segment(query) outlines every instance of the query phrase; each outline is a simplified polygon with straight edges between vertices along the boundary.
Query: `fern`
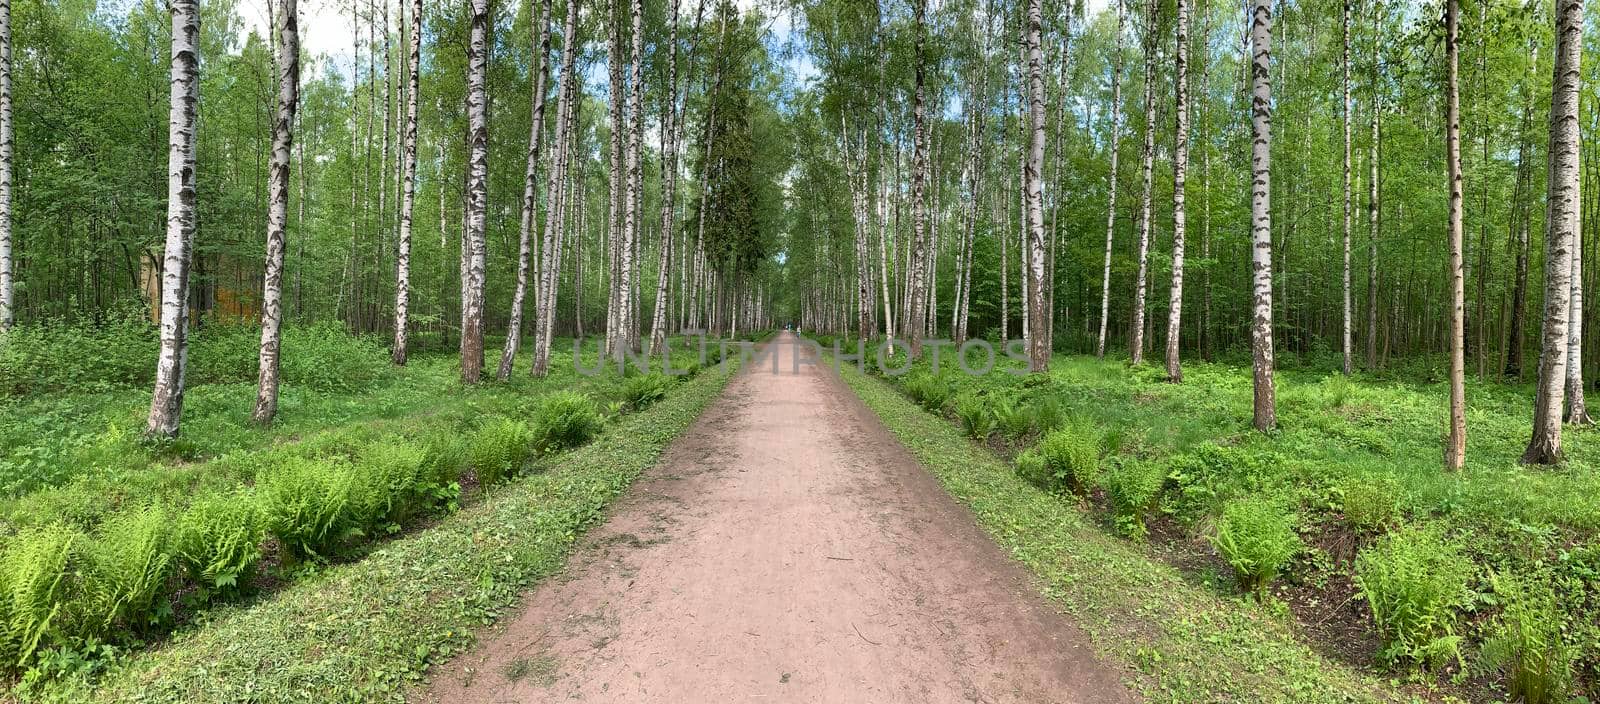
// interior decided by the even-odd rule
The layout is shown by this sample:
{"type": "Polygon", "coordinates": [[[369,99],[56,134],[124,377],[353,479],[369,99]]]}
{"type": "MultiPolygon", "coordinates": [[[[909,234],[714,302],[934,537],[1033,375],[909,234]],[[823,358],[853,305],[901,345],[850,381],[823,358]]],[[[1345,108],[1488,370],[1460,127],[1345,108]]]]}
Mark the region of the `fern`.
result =
{"type": "Polygon", "coordinates": [[[202,496],[191,504],[178,522],[175,543],[177,559],[193,580],[209,589],[226,591],[239,587],[261,557],[260,543],[264,533],[262,515],[253,496],[245,492],[240,492],[202,496]]]}

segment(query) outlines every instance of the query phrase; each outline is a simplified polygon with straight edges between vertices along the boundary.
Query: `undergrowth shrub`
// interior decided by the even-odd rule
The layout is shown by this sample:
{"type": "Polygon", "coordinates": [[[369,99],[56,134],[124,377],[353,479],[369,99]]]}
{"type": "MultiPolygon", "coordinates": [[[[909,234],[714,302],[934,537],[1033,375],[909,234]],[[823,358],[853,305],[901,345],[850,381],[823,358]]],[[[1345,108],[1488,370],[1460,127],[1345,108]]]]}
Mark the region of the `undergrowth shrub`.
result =
{"type": "Polygon", "coordinates": [[[534,447],[535,436],[524,423],[505,418],[496,418],[483,424],[471,437],[469,453],[470,463],[476,472],[478,481],[485,486],[497,483],[516,474],[531,455],[534,447]]]}
{"type": "Polygon", "coordinates": [[[1145,519],[1158,502],[1166,477],[1165,467],[1159,463],[1127,458],[1113,462],[1101,480],[1115,512],[1115,521],[1119,530],[1130,537],[1142,538],[1147,534],[1145,519]]]}
{"type": "Polygon", "coordinates": [[[552,453],[580,446],[587,443],[601,432],[604,424],[604,418],[595,402],[583,394],[570,391],[555,391],[541,398],[534,410],[532,421],[532,447],[540,453],[552,453]]]}
{"type": "Polygon", "coordinates": [[[423,482],[437,486],[445,486],[458,481],[468,464],[468,444],[461,434],[452,429],[445,429],[432,432],[421,438],[420,443],[423,453],[423,459],[420,474],[423,482]]]}
{"type": "Polygon", "coordinates": [[[1562,627],[1562,614],[1549,579],[1503,574],[1489,577],[1495,597],[1502,605],[1502,610],[1492,621],[1482,648],[1482,670],[1502,676],[1512,699],[1529,704],[1557,704],[1566,702],[1572,686],[1577,649],[1566,641],[1562,627]]]}
{"type": "Polygon", "coordinates": [[[1048,488],[1052,490],[1069,490],[1080,495],[1086,495],[1096,487],[1099,481],[1099,452],[1098,437],[1090,426],[1080,423],[1060,428],[1046,435],[1035,448],[1045,463],[1048,480],[1048,488]]]}
{"type": "Polygon", "coordinates": [[[1005,436],[1014,441],[1026,436],[1034,430],[1034,417],[1029,408],[1020,404],[1015,398],[1002,396],[994,399],[992,406],[992,410],[996,427],[1005,436]]]}
{"type": "Polygon", "coordinates": [[[1399,523],[1401,517],[1400,500],[1402,489],[1397,481],[1387,476],[1360,476],[1345,482],[1340,487],[1344,519],[1351,529],[1360,534],[1373,534],[1380,533],[1399,523]]]}
{"type": "Polygon", "coordinates": [[[915,402],[926,410],[937,414],[942,412],[944,407],[952,395],[952,391],[950,385],[935,375],[918,373],[910,376],[903,382],[903,387],[907,395],[915,402]]]}
{"type": "Polygon", "coordinates": [[[75,614],[80,638],[101,638],[120,630],[141,633],[171,614],[156,613],[156,601],[163,593],[173,566],[172,531],[168,513],[158,505],[120,512],[108,518],[83,545],[83,564],[76,604],[79,613],[75,614]]]}
{"type": "Polygon", "coordinates": [[[417,494],[421,484],[425,453],[422,448],[409,444],[396,436],[367,447],[355,462],[352,469],[350,512],[354,527],[375,536],[378,532],[393,532],[421,507],[427,497],[417,494]]]}
{"type": "Polygon", "coordinates": [[[260,543],[264,534],[262,515],[255,498],[244,490],[200,496],[191,503],[176,523],[175,552],[178,561],[192,580],[202,587],[201,600],[209,599],[212,593],[228,593],[242,585],[254,569],[261,556],[260,543]]]}
{"type": "Polygon", "coordinates": [[[994,430],[994,423],[989,406],[983,398],[971,393],[965,393],[956,398],[954,404],[955,414],[965,434],[969,437],[981,441],[987,439],[994,430]]]}
{"type": "Polygon", "coordinates": [[[624,382],[621,392],[622,399],[630,411],[643,410],[665,398],[673,383],[672,378],[658,372],[654,372],[629,378],[624,382]]]}
{"type": "Polygon", "coordinates": [[[1062,427],[1068,423],[1067,415],[1060,400],[1052,396],[1048,396],[1034,401],[1030,408],[1033,427],[1041,433],[1047,433],[1062,427]]]}
{"type": "Polygon", "coordinates": [[[20,668],[29,663],[40,648],[61,632],[66,616],[62,611],[70,585],[67,580],[69,562],[86,538],[80,531],[66,526],[55,525],[28,529],[10,540],[0,561],[0,616],[4,616],[3,665],[20,668]]]}
{"type": "Polygon", "coordinates": [[[1169,476],[1176,488],[1169,508],[1180,518],[1191,523],[1208,516],[1217,515],[1232,498],[1265,490],[1283,459],[1278,453],[1245,447],[1223,446],[1208,442],[1169,459],[1169,476]]]}
{"type": "Polygon", "coordinates": [[[350,530],[351,466],[344,460],[290,458],[262,477],[257,486],[257,495],[264,522],[269,532],[278,539],[287,556],[293,559],[319,558],[330,552],[350,530]]]}
{"type": "Polygon", "coordinates": [[[1265,497],[1246,497],[1228,502],[1218,519],[1213,542],[1223,557],[1233,568],[1241,587],[1259,595],[1263,593],[1284,567],[1304,547],[1295,530],[1296,517],[1281,506],[1277,500],[1265,497]]]}
{"type": "Polygon", "coordinates": [[[1354,578],[1360,592],[1369,604],[1383,645],[1379,656],[1388,663],[1408,661],[1434,667],[1459,658],[1461,637],[1456,634],[1457,610],[1469,602],[1468,586],[1475,570],[1471,561],[1437,529],[1412,527],[1388,534],[1357,555],[1354,578]]]}

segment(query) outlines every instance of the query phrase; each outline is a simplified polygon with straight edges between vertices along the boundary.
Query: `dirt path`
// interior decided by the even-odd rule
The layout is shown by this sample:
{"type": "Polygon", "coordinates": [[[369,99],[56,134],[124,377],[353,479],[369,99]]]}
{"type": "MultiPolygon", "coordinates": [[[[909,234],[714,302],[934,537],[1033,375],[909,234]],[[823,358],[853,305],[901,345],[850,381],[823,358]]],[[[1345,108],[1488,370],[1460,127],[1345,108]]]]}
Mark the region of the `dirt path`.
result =
{"type": "Polygon", "coordinates": [[[591,531],[563,574],[529,593],[522,611],[485,636],[476,650],[438,667],[432,690],[418,699],[441,702],[916,702],[1131,702],[1118,670],[1095,660],[1083,634],[1041,600],[1024,570],[1006,557],[831,371],[805,366],[793,374],[793,336],[776,338],[780,374],[767,363],[745,370],[614,508],[608,523],[591,531]]]}

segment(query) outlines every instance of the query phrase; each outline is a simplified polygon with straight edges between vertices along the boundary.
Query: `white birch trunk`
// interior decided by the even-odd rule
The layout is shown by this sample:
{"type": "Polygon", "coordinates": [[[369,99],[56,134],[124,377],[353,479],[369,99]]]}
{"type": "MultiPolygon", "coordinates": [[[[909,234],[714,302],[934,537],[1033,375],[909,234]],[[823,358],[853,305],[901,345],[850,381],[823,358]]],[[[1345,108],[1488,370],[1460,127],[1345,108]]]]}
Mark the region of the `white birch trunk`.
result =
{"type": "Polygon", "coordinates": [[[281,15],[274,19],[278,25],[278,93],[269,176],[269,200],[264,281],[262,292],[262,327],[259,351],[258,393],[251,420],[258,425],[270,425],[276,414],[280,381],[280,361],[284,264],[294,120],[298,105],[299,83],[299,53],[297,0],[278,0],[277,10],[281,15]]]}
{"type": "MultiPolygon", "coordinates": [[[[409,53],[407,64],[407,92],[406,120],[402,137],[402,189],[397,251],[397,274],[394,329],[393,362],[398,365],[406,365],[410,290],[410,254],[413,230],[413,220],[417,163],[419,95],[422,24],[422,0],[410,0],[413,22],[408,39],[409,53]]],[[[440,218],[442,224],[445,215],[441,207],[440,218]]]]}
{"type": "MultiPolygon", "coordinates": [[[[562,193],[565,188],[569,166],[575,105],[580,95],[576,87],[577,75],[575,67],[577,21],[579,12],[577,0],[568,0],[563,32],[561,81],[558,101],[556,133],[546,194],[562,193]]],[[[559,290],[560,247],[556,245],[562,220],[561,208],[549,207],[547,212],[539,272],[539,290],[535,298],[537,302],[535,348],[533,375],[543,377],[548,374],[550,351],[554,329],[554,318],[559,290]]],[[[578,208],[582,207],[582,196],[578,200],[578,208]]]]}
{"type": "Polygon", "coordinates": [[[1112,101],[1106,235],[1104,252],[1101,302],[1098,334],[1096,344],[1096,358],[1103,358],[1106,344],[1113,246],[1116,218],[1116,200],[1118,188],[1118,173],[1121,118],[1121,80],[1125,26],[1125,9],[1122,0],[1115,0],[1117,17],[1112,74],[1112,101]]]}
{"type": "Polygon", "coordinates": [[[1154,154],[1156,122],[1155,99],[1155,56],[1157,45],[1156,32],[1158,12],[1155,2],[1147,0],[1144,48],[1144,140],[1141,154],[1143,187],[1137,249],[1137,268],[1130,334],[1130,353],[1132,362],[1139,365],[1143,361],[1148,279],[1148,267],[1150,236],[1152,227],[1154,154]]]}
{"type": "Polygon", "coordinates": [[[1464,465],[1466,440],[1464,374],[1464,329],[1465,307],[1463,261],[1463,202],[1460,144],[1459,79],[1459,0],[1445,0],[1446,23],[1447,85],[1446,145],[1449,186],[1448,241],[1451,306],[1449,324],[1449,383],[1450,389],[1449,432],[1444,451],[1444,462],[1447,470],[1458,470],[1464,465]]]}
{"type": "Polygon", "coordinates": [[[1044,232],[1042,178],[1045,144],[1045,119],[1043,61],[1041,46],[1042,0],[1028,0],[1024,41],[1027,58],[1028,149],[1025,164],[1025,200],[1027,211],[1027,253],[1026,288],[1028,295],[1025,315],[1029,323],[1029,334],[1027,340],[1030,372],[1039,373],[1048,371],[1051,353],[1047,331],[1050,317],[1045,291],[1046,243],[1044,232]]]}
{"type": "Polygon", "coordinates": [[[10,0],[0,0],[0,334],[12,327],[16,320],[15,279],[15,267],[13,249],[12,226],[13,123],[12,118],[12,51],[10,21],[10,0]]]}
{"type": "Polygon", "coordinates": [[[168,197],[165,250],[162,275],[160,345],[153,396],[145,432],[150,436],[171,438],[178,435],[181,416],[187,360],[189,262],[196,229],[196,122],[198,102],[198,61],[200,14],[197,0],[171,0],[172,42],[170,72],[168,197]]]}
{"type": "MultiPolygon", "coordinates": [[[[519,226],[519,253],[516,284],[512,300],[506,338],[497,374],[498,380],[509,380],[513,371],[523,332],[523,308],[527,290],[531,263],[535,221],[538,208],[537,183],[542,147],[546,86],[546,64],[550,43],[547,19],[551,0],[540,0],[537,11],[532,13],[530,32],[532,45],[538,47],[534,58],[533,79],[530,113],[530,133],[526,155],[524,183],[519,226]]],[[[557,194],[546,194],[553,206],[557,194]]]]}
{"type": "Polygon", "coordinates": [[[1180,351],[1186,240],[1186,174],[1189,152],[1189,115],[1187,75],[1190,8],[1188,0],[1176,0],[1175,91],[1175,106],[1176,118],[1173,169],[1174,188],[1173,199],[1173,239],[1172,268],[1165,356],[1167,377],[1171,383],[1180,383],[1182,379],[1180,351]]]}
{"type": "Polygon", "coordinates": [[[1272,0],[1252,0],[1251,26],[1252,128],[1252,264],[1253,318],[1252,322],[1253,424],[1261,432],[1271,431],[1276,425],[1274,370],[1272,291],[1272,242],[1270,196],[1271,164],[1271,92],[1270,71],[1272,0]]]}
{"type": "Polygon", "coordinates": [[[662,116],[661,137],[663,152],[661,162],[661,184],[662,194],[656,293],[651,328],[650,354],[665,354],[667,335],[667,314],[669,307],[670,264],[672,255],[675,226],[676,187],[678,150],[681,128],[678,124],[677,56],[679,0],[669,0],[667,64],[667,98],[662,116]]]}
{"type": "Polygon", "coordinates": [[[474,384],[480,380],[484,359],[483,323],[486,267],[486,235],[488,159],[487,39],[489,19],[489,0],[470,0],[471,18],[468,52],[467,107],[469,127],[469,153],[463,288],[461,368],[463,383],[474,384]]]}

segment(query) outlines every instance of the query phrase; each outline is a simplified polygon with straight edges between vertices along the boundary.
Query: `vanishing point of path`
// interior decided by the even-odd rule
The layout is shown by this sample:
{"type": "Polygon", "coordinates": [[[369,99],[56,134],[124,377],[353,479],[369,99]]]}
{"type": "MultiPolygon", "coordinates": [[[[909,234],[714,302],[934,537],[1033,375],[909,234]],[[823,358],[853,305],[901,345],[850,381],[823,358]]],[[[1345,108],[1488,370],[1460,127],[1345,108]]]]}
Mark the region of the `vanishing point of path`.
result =
{"type": "Polygon", "coordinates": [[[612,509],[610,518],[584,538],[565,571],[528,592],[520,609],[482,637],[476,649],[437,667],[431,691],[419,699],[440,702],[907,702],[1131,702],[1119,669],[1096,660],[1083,634],[1043,601],[1026,572],[1002,553],[830,369],[806,366],[794,373],[795,338],[786,332],[775,339],[779,374],[768,363],[748,366],[612,509]]]}

